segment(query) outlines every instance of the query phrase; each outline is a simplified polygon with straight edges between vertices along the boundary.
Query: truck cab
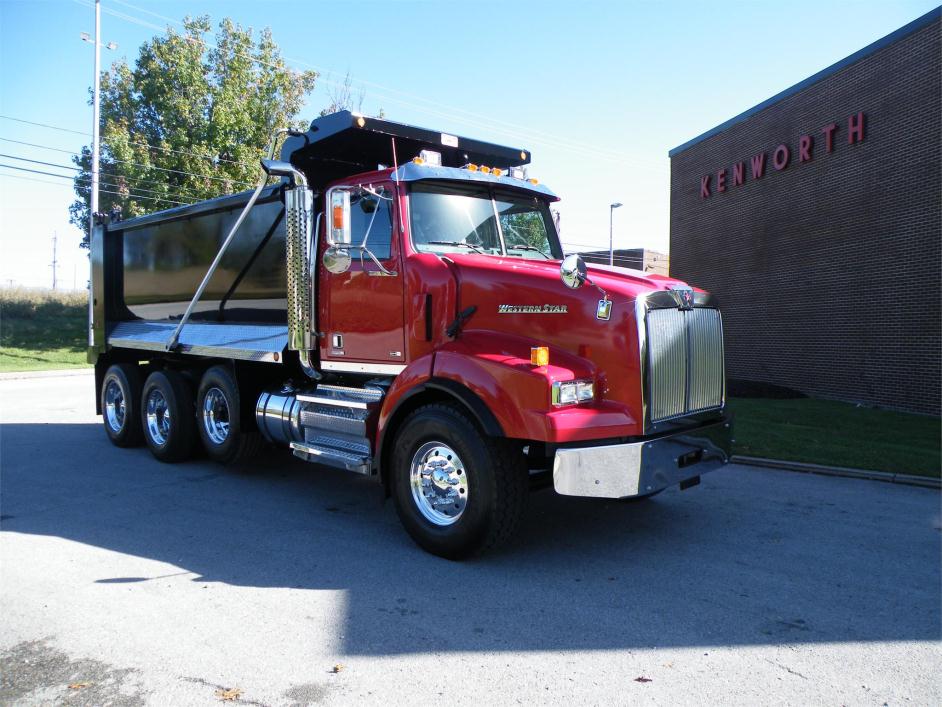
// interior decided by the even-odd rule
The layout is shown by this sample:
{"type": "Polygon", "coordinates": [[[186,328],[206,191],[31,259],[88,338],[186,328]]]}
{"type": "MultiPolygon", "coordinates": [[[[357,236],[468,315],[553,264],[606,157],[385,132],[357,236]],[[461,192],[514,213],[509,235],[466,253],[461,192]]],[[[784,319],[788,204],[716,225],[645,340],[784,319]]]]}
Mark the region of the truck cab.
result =
{"type": "MultiPolygon", "coordinates": [[[[281,181],[272,187],[262,180],[226,239],[218,226],[219,251],[186,311],[155,322],[120,304],[119,259],[126,263],[136,224],[102,228],[93,242],[93,293],[90,358],[96,362],[99,404],[109,437],[118,444],[143,438],[160,459],[180,461],[198,438],[212,458],[229,463],[259,449],[261,442],[290,448],[299,458],[374,477],[392,498],[405,528],[423,548],[445,557],[462,558],[510,538],[532,489],[550,487],[558,494],[623,499],[647,498],[674,484],[686,488],[729,460],[731,427],[725,411],[722,318],[714,297],[671,278],[618,267],[587,266],[578,255],[564,254],[549,206],[559,197],[525,172],[530,152],[343,112],[315,120],[308,132],[287,134],[278,160],[262,160],[266,174],[281,181]],[[238,322],[214,321],[189,322],[203,294],[215,306],[211,282],[241,223],[261,202],[283,219],[284,300],[255,296],[284,310],[284,323],[238,322]],[[162,447],[174,436],[182,450],[170,455],[162,447]]],[[[169,228],[182,218],[167,212],[149,223],[169,228]]]]}

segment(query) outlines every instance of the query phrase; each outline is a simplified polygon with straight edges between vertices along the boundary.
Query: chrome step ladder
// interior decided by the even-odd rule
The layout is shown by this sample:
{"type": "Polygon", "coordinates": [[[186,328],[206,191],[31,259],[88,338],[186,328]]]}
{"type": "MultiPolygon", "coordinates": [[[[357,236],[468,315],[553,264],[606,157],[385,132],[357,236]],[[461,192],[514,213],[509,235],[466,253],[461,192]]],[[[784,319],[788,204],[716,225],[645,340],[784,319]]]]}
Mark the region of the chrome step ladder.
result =
{"type": "Polygon", "coordinates": [[[369,476],[373,471],[373,454],[368,434],[370,426],[375,423],[385,392],[380,386],[368,386],[361,388],[321,384],[312,392],[300,393],[295,397],[301,405],[300,423],[304,436],[304,441],[291,441],[290,446],[295,456],[310,462],[319,463],[369,476]]]}

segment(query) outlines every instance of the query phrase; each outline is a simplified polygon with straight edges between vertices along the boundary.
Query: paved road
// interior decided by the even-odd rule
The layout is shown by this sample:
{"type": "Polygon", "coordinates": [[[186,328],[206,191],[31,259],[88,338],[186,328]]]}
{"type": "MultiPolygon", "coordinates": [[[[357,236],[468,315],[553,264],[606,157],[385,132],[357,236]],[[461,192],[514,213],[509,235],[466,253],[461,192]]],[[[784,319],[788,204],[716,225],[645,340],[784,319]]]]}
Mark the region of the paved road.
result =
{"type": "Polygon", "coordinates": [[[536,494],[520,540],[505,550],[461,565],[426,555],[413,545],[369,481],[276,455],[253,469],[227,470],[203,460],[172,466],[156,463],[146,451],[111,448],[93,412],[90,376],[0,381],[2,490],[0,549],[0,703],[215,705],[219,688],[242,688],[240,702],[257,705],[332,704],[694,703],[942,704],[940,628],[940,496],[936,490],[739,467],[713,473],[693,490],[667,492],[647,504],[628,505],[536,494]]]}

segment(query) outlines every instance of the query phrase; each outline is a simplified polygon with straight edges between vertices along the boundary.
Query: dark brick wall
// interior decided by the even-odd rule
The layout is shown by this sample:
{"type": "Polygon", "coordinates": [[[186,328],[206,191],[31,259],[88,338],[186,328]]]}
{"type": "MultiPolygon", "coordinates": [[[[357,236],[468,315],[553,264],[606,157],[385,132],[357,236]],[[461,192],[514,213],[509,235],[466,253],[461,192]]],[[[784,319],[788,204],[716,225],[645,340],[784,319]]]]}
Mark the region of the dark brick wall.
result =
{"type": "Polygon", "coordinates": [[[940,282],[942,223],[940,64],[940,24],[937,20],[676,155],[671,158],[671,274],[717,294],[723,309],[728,377],[790,387],[811,395],[939,415],[942,393],[940,282]],[[865,140],[848,146],[848,116],[866,113],[865,140]],[[784,142],[791,151],[791,163],[780,172],[771,167],[773,150],[784,142]],[[814,136],[813,160],[798,163],[799,136],[814,136]],[[753,180],[749,159],[762,151],[766,152],[766,176],[753,180]],[[825,154],[822,126],[837,122],[833,153],[825,154]],[[746,163],[746,183],[732,187],[732,166],[741,160],[746,163]],[[716,193],[717,169],[728,169],[726,193],[716,193]],[[701,176],[712,174],[710,198],[700,198],[701,176]]]}

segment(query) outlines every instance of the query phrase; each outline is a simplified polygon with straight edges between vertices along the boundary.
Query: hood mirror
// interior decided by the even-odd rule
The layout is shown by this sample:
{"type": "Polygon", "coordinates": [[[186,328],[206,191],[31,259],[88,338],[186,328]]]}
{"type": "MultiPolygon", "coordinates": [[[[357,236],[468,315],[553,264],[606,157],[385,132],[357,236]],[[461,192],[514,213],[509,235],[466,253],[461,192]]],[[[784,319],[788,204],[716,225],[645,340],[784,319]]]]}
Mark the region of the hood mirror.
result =
{"type": "Polygon", "coordinates": [[[330,246],[324,252],[322,258],[323,263],[327,271],[333,274],[341,274],[346,272],[350,269],[352,262],[352,258],[348,248],[343,248],[335,246],[330,246]]]}
{"type": "Polygon", "coordinates": [[[562,261],[560,268],[560,277],[563,283],[570,289],[577,289],[583,286],[588,280],[586,264],[579,254],[571,254],[562,261]]]}

